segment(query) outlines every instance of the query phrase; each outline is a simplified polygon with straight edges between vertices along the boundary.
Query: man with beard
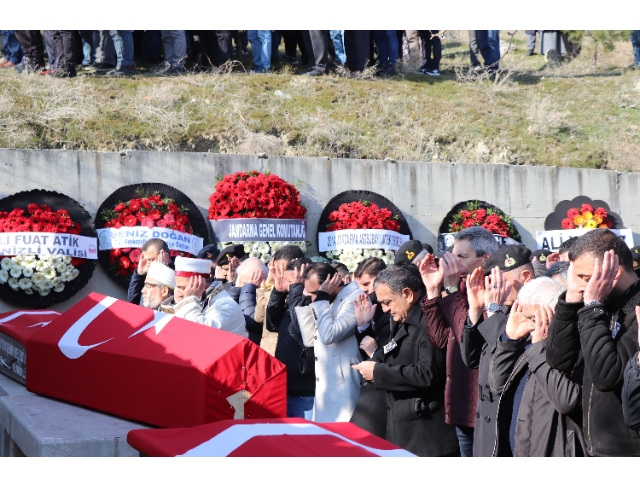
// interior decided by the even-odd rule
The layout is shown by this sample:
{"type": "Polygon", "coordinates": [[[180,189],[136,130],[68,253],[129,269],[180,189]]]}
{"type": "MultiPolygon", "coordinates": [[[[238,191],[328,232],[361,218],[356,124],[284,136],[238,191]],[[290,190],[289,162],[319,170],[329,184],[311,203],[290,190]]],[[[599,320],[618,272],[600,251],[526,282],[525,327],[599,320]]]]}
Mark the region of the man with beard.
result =
{"type": "Polygon", "coordinates": [[[161,303],[166,300],[172,297],[175,287],[175,273],[173,270],[159,262],[152,262],[147,272],[142,292],[141,306],[155,310],[159,310],[161,303]]]}
{"type": "MultiPolygon", "coordinates": [[[[363,360],[371,359],[376,350],[387,345],[390,339],[390,315],[379,306],[374,289],[375,278],[387,267],[382,259],[372,257],[360,262],[354,273],[354,278],[360,289],[368,296],[360,295],[356,304],[356,313],[373,315],[373,320],[363,328],[358,328],[356,335],[363,360]]],[[[386,432],[386,422],[387,416],[385,391],[376,389],[372,383],[362,378],[360,386],[360,396],[350,422],[384,439],[386,432]]],[[[360,317],[359,322],[365,320],[360,317]]]]}
{"type": "Polygon", "coordinates": [[[493,235],[483,227],[470,227],[456,234],[452,252],[445,252],[437,266],[433,255],[429,254],[420,264],[419,269],[428,294],[421,303],[427,325],[428,334],[435,347],[446,352],[445,420],[449,424],[455,425],[462,456],[472,456],[473,444],[473,430],[475,426],[478,384],[477,370],[468,369],[461,357],[460,343],[469,307],[466,290],[466,277],[478,267],[483,266],[494,252],[498,251],[498,245],[493,235]],[[446,296],[442,297],[444,287],[446,296]]]}
{"type": "Polygon", "coordinates": [[[466,283],[469,311],[463,331],[460,346],[462,360],[467,367],[478,370],[477,404],[475,414],[476,422],[473,434],[473,457],[488,457],[493,455],[496,441],[496,425],[499,396],[491,392],[489,377],[489,369],[492,358],[496,350],[496,342],[505,330],[509,312],[518,295],[520,289],[533,279],[534,270],[530,260],[530,252],[526,247],[519,245],[507,245],[500,248],[488,259],[483,268],[478,266],[467,278],[466,283]]]}
{"type": "Polygon", "coordinates": [[[591,456],[640,456],[640,435],[625,425],[621,400],[625,366],[638,349],[638,325],[635,308],[640,302],[640,281],[634,271],[631,251],[620,237],[606,229],[593,229],[577,239],[570,248],[569,255],[570,265],[567,278],[567,292],[560,296],[548,334],[547,361],[551,367],[569,373],[584,363],[584,373],[582,395],[584,430],[587,454],[591,456]]]}
{"type": "Polygon", "coordinates": [[[137,304],[141,303],[142,290],[145,282],[145,277],[152,262],[158,262],[166,266],[172,265],[170,254],[170,250],[167,244],[164,240],[157,238],[151,238],[144,243],[141,249],[141,255],[137,269],[133,274],[131,278],[128,290],[128,295],[127,299],[130,303],[137,304]]]}
{"type": "Polygon", "coordinates": [[[209,260],[201,259],[193,259],[177,256],[175,262],[175,272],[176,284],[173,301],[163,303],[161,311],[175,314],[179,317],[214,328],[220,329],[248,338],[244,316],[239,306],[219,284],[215,283],[210,287],[211,280],[210,275],[211,264],[209,260]]]}

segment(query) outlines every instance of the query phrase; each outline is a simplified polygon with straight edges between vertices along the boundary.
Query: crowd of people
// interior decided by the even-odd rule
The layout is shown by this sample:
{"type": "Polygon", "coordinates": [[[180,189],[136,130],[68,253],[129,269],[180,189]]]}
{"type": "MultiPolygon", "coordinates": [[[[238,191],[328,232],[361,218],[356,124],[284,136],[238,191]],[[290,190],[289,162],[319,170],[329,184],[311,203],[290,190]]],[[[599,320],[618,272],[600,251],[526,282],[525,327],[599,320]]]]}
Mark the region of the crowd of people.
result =
{"type": "Polygon", "coordinates": [[[456,234],[454,244],[438,259],[429,245],[412,239],[397,250],[393,267],[374,257],[363,259],[352,273],[342,264],[319,257],[308,258],[298,246],[290,245],[277,250],[268,265],[247,255],[241,243],[219,250],[215,244],[206,246],[195,259],[178,256],[172,261],[166,242],[157,238],[147,241],[129,287],[128,301],[246,337],[287,365],[287,415],[319,422],[350,422],[419,456],[640,456],[640,363],[638,325],[640,310],[639,248],[629,249],[621,238],[605,228],[565,241],[557,251],[531,250],[522,245],[499,245],[494,236],[482,227],[470,227],[456,234]]]}
{"type": "MultiPolygon", "coordinates": [[[[142,31],[120,30],[90,31],[22,31],[0,30],[3,43],[3,56],[0,60],[0,68],[59,77],[76,77],[78,70],[113,76],[129,76],[140,74],[135,65],[151,66],[161,64],[164,68],[153,71],[154,75],[177,75],[189,72],[200,72],[228,66],[229,62],[249,53],[248,48],[250,44],[254,64],[249,73],[269,73],[276,64],[287,64],[300,68],[309,76],[321,76],[344,65],[346,74],[356,77],[368,67],[375,66],[376,75],[383,77],[395,76],[398,62],[407,62],[416,72],[431,76],[439,76],[440,62],[442,55],[441,33],[437,30],[375,31],[353,30],[282,31],[259,30],[237,31],[142,31]],[[280,60],[279,49],[284,42],[285,57],[280,60]]],[[[472,66],[479,72],[483,70],[479,58],[484,59],[486,70],[493,73],[497,70],[500,56],[499,31],[469,31],[472,66]]]]}

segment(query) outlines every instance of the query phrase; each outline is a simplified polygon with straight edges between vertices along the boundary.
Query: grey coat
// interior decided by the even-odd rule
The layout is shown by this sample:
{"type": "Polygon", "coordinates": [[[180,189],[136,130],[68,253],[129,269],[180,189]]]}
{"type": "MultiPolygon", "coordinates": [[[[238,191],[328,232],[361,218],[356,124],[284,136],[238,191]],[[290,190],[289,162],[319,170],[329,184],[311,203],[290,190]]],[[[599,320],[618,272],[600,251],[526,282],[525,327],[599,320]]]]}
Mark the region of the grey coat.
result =
{"type": "Polygon", "coordinates": [[[582,378],[579,370],[574,371],[571,375],[552,368],[546,363],[546,339],[536,343],[524,350],[525,340],[504,342],[499,341],[492,361],[490,378],[492,390],[497,393],[503,393],[516,383],[511,380],[523,372],[529,374],[517,415],[515,438],[514,456],[531,457],[563,457],[584,456],[584,440],[581,426],[582,378]]]}
{"type": "Polygon", "coordinates": [[[505,313],[496,313],[473,327],[468,318],[463,331],[462,340],[460,345],[463,362],[470,368],[478,368],[478,398],[474,434],[473,457],[492,457],[496,440],[496,426],[499,395],[494,393],[490,390],[489,375],[490,364],[497,347],[497,341],[505,329],[508,317],[505,313]]]}
{"type": "Polygon", "coordinates": [[[360,373],[352,368],[350,364],[359,363],[361,359],[355,333],[357,329],[354,301],[361,292],[356,282],[347,285],[340,291],[332,303],[327,300],[317,300],[306,307],[295,307],[298,321],[308,320],[311,316],[315,323],[316,332],[314,336],[316,387],[313,415],[313,422],[348,422],[351,418],[358,400],[360,388],[360,373]]]}

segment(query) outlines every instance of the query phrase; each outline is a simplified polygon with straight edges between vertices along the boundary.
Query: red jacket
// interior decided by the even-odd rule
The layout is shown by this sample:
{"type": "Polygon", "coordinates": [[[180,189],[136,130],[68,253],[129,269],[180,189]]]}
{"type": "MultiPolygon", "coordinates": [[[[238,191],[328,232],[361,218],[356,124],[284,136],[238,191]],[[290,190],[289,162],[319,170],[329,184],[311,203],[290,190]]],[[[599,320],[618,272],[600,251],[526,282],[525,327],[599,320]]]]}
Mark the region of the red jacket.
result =
{"type": "Polygon", "coordinates": [[[475,427],[476,411],[478,395],[478,370],[468,368],[464,363],[461,356],[460,344],[468,311],[468,305],[466,293],[461,290],[443,298],[439,296],[430,300],[426,296],[421,302],[427,324],[428,335],[435,347],[446,350],[445,421],[458,426],[475,427]]]}

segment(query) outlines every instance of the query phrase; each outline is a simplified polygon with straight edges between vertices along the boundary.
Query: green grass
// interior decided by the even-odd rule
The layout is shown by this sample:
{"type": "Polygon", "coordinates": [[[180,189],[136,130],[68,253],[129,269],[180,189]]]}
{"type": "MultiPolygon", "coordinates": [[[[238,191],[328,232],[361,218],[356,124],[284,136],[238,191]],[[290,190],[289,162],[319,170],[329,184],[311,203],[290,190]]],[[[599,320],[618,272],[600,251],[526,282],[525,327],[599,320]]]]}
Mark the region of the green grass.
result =
{"type": "MultiPolygon", "coordinates": [[[[238,63],[232,74],[192,74],[171,79],[140,75],[134,79],[113,79],[84,75],[70,81],[20,75],[0,69],[0,146],[11,148],[39,148],[103,150],[137,149],[199,151],[297,156],[317,156],[407,160],[497,163],[603,168],[630,171],[640,169],[636,156],[640,147],[640,75],[628,66],[634,61],[630,42],[616,44],[614,52],[599,55],[598,67],[592,63],[593,46],[585,39],[581,56],[556,68],[548,66],[543,56],[525,56],[525,35],[517,32],[510,52],[502,59],[503,74],[495,81],[484,79],[470,81],[466,32],[447,31],[443,46],[442,76],[436,79],[413,73],[413,69],[404,65],[405,73],[391,79],[351,79],[333,75],[313,79],[298,75],[289,67],[278,67],[274,75],[247,75],[238,63]],[[292,98],[276,97],[276,89],[292,98]]],[[[503,31],[503,42],[510,37],[503,31]]],[[[248,68],[249,58],[242,58],[248,68]]]]}

